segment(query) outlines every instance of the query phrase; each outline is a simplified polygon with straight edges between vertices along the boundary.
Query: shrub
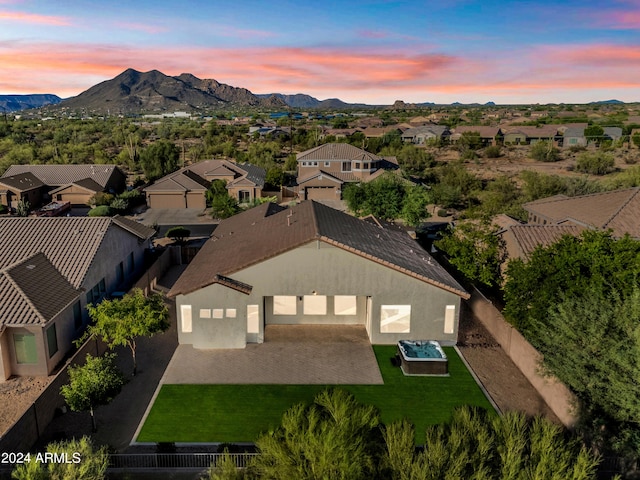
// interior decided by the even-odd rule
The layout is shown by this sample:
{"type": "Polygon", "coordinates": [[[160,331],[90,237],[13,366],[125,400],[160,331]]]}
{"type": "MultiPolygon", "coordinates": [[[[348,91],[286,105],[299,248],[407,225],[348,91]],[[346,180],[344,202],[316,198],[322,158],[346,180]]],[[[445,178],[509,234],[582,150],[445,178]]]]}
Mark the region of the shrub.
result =
{"type": "Polygon", "coordinates": [[[3,214],[7,212],[8,210],[7,206],[3,205],[0,204],[0,214],[3,214]]]}
{"type": "Polygon", "coordinates": [[[576,163],[576,169],[581,172],[596,175],[604,175],[612,171],[615,163],[614,159],[611,155],[601,152],[595,152],[593,153],[585,152],[580,154],[576,163]]]}
{"type": "Polygon", "coordinates": [[[110,207],[114,210],[122,212],[122,211],[126,211],[129,207],[128,201],[126,199],[122,198],[117,198],[111,202],[110,207]]]}
{"type": "Polygon", "coordinates": [[[92,206],[107,206],[111,204],[115,197],[111,194],[103,192],[98,192],[89,199],[88,204],[92,206]]]}
{"type": "Polygon", "coordinates": [[[448,214],[447,210],[443,209],[439,209],[437,212],[437,215],[440,217],[447,217],[448,215],[448,214]]]}
{"type": "Polygon", "coordinates": [[[484,152],[487,158],[498,158],[502,155],[501,148],[499,145],[493,145],[487,147],[484,152]]]}
{"type": "Polygon", "coordinates": [[[180,244],[184,243],[186,239],[190,236],[190,230],[182,226],[177,226],[169,229],[165,236],[172,239],[176,242],[180,244]]]}
{"type": "Polygon", "coordinates": [[[531,149],[531,155],[534,160],[545,162],[556,162],[559,158],[559,150],[555,147],[549,142],[545,141],[541,141],[534,144],[531,149]]]}
{"type": "Polygon", "coordinates": [[[103,205],[95,207],[88,212],[88,216],[92,217],[111,216],[112,216],[112,212],[110,207],[106,205],[103,205]]]}

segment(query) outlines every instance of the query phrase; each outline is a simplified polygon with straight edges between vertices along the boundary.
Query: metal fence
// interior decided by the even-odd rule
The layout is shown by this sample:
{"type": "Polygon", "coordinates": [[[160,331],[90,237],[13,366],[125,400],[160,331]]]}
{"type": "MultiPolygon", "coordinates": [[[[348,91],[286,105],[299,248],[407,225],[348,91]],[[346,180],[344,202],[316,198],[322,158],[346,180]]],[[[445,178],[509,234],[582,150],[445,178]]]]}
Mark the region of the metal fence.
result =
{"type": "MultiPolygon", "coordinates": [[[[219,463],[225,454],[221,453],[173,453],[159,454],[151,453],[149,454],[114,454],[110,455],[110,469],[181,469],[206,469],[219,463]]],[[[228,453],[229,457],[235,462],[237,468],[245,468],[253,457],[258,453],[228,453]]]]}

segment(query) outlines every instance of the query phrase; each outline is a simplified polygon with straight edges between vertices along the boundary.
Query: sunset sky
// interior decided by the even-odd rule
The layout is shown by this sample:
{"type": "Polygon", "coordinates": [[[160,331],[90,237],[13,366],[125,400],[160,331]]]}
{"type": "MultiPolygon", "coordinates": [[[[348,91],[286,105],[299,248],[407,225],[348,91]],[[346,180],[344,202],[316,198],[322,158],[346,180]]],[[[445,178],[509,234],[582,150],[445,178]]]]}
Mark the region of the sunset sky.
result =
{"type": "Polygon", "coordinates": [[[130,68],[145,71],[156,69],[171,76],[186,72],[259,93],[306,93],[321,100],[336,97],[347,102],[389,104],[397,100],[411,102],[582,103],[613,98],[627,102],[640,101],[640,0],[583,1],[482,1],[460,0],[436,1],[273,1],[235,0],[188,1],[140,0],[99,2],[74,0],[45,1],[0,0],[0,94],[54,93],[62,97],[73,96],[130,68]]]}

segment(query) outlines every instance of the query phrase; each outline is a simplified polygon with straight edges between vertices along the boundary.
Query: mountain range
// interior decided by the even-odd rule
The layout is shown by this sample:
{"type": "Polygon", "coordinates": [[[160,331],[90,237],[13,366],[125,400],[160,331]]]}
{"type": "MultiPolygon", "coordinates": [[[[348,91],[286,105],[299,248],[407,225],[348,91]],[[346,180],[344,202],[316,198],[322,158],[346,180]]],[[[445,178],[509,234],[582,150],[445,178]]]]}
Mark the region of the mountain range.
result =
{"type": "Polygon", "coordinates": [[[41,107],[46,105],[50,105],[59,103],[63,100],[56,95],[50,94],[33,94],[29,95],[0,95],[0,112],[11,112],[28,109],[41,107]]]}

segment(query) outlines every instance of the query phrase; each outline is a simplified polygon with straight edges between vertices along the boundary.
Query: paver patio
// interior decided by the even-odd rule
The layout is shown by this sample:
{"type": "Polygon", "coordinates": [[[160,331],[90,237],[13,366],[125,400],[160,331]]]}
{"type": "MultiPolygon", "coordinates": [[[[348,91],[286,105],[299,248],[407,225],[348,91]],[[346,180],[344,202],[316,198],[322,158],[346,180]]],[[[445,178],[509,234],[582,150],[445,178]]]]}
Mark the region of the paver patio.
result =
{"type": "Polygon", "coordinates": [[[265,331],[265,342],[261,344],[249,344],[243,349],[198,350],[189,345],[179,345],[160,383],[167,384],[384,384],[374,353],[363,325],[268,325],[265,331]]]}

